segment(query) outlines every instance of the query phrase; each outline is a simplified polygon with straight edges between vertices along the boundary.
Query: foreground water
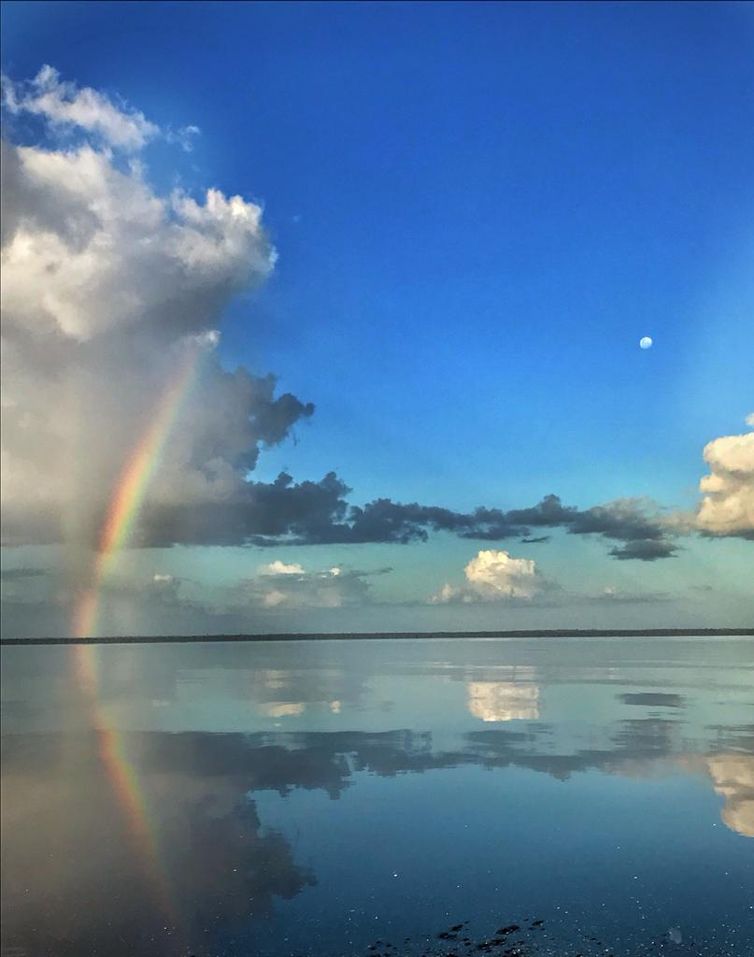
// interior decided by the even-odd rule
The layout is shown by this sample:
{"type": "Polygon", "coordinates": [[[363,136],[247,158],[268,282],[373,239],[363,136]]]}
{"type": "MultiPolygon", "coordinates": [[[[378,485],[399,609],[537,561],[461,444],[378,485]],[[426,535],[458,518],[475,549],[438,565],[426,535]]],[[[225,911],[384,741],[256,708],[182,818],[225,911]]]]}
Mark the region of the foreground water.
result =
{"type": "Polygon", "coordinates": [[[469,954],[596,955],[754,955],[754,639],[606,639],[326,641],[87,647],[18,647],[2,649],[3,957],[27,955],[195,955],[199,957],[469,954]]]}

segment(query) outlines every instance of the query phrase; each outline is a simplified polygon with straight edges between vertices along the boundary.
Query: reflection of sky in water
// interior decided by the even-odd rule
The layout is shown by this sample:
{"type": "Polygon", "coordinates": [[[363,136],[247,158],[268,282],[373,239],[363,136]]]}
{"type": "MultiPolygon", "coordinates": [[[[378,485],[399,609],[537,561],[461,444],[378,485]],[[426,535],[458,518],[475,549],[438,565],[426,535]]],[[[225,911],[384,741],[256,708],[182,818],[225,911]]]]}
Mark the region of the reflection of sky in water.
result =
{"type": "Polygon", "coordinates": [[[552,948],[560,936],[592,954],[580,935],[605,937],[616,955],[668,951],[645,949],[653,939],[681,955],[689,942],[741,956],[754,946],[754,643],[750,640],[399,641],[104,647],[101,704],[110,724],[121,730],[170,884],[171,916],[157,904],[101,768],[88,719],[70,679],[70,649],[5,648],[2,653],[4,946],[28,953],[186,954],[209,955],[366,953],[369,942],[432,934],[454,920],[470,920],[481,936],[501,922],[534,915],[544,918],[552,948]]]}

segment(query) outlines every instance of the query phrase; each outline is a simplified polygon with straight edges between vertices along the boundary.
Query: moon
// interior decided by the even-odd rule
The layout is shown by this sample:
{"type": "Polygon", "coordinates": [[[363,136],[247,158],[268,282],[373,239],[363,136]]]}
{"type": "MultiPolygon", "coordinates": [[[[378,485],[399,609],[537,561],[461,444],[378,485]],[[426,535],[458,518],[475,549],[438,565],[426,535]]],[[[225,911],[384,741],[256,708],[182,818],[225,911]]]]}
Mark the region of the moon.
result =
{"type": "Polygon", "coordinates": [[[652,347],[653,343],[653,339],[648,336],[644,336],[639,340],[639,345],[641,349],[646,350],[652,347]]]}

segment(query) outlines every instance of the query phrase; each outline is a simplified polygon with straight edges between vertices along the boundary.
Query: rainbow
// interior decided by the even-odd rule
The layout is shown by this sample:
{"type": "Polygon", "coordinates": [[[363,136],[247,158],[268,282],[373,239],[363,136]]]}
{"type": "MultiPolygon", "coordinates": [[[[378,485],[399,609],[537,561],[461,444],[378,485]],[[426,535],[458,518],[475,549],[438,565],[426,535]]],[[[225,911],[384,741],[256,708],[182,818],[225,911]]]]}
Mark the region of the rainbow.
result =
{"type": "Polygon", "coordinates": [[[183,924],[175,903],[157,836],[157,830],[150,815],[146,798],[135,767],[127,752],[125,735],[115,727],[97,695],[92,690],[92,676],[99,673],[97,651],[94,645],[73,645],[74,667],[81,678],[89,713],[89,721],[96,735],[97,751],[102,766],[122,813],[135,854],[141,862],[154,893],[159,910],[168,923],[165,930],[173,934],[179,934],[183,924]]]}
{"type": "Polygon", "coordinates": [[[150,481],[156,470],[169,435],[194,382],[203,350],[197,347],[188,350],[176,374],[163,393],[150,425],[134,449],[121,473],[108,507],[97,547],[91,584],[82,595],[75,613],[73,631],[75,637],[81,639],[95,636],[99,612],[99,599],[101,588],[119,551],[129,540],[135,520],[139,513],[150,481]]]}
{"type": "Polygon", "coordinates": [[[134,765],[128,755],[125,736],[113,724],[101,700],[99,648],[85,641],[97,634],[101,591],[119,551],[128,543],[150,482],[158,466],[167,441],[198,373],[205,350],[197,343],[187,350],[175,374],[162,394],[149,426],[133,450],[122,471],[110,501],[99,538],[89,585],[82,593],[74,611],[72,634],[82,642],[73,646],[75,674],[89,709],[91,722],[97,736],[99,757],[127,823],[130,835],[156,889],[162,912],[176,932],[180,924],[170,890],[149,808],[134,765]]]}

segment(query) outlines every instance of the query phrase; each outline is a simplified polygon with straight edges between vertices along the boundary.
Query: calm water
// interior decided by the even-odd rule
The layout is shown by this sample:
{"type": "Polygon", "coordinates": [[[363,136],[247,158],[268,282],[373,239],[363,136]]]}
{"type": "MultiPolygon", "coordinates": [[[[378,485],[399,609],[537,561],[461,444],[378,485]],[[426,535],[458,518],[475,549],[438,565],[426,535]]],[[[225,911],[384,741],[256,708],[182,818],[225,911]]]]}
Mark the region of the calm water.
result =
{"type": "Polygon", "coordinates": [[[754,639],[429,640],[110,646],[85,650],[19,647],[2,649],[3,955],[196,955],[200,957],[458,954],[754,955],[754,639]]]}

